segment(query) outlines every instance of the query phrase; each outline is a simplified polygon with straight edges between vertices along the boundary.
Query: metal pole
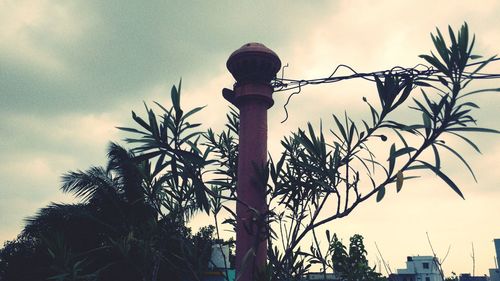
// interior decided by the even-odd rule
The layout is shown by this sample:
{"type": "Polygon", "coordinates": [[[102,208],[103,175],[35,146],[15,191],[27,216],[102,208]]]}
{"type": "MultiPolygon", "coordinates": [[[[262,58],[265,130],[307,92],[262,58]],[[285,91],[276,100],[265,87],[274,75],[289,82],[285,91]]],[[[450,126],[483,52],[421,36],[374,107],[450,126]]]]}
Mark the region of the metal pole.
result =
{"type": "Polygon", "coordinates": [[[281,67],[281,62],[275,53],[260,43],[247,43],[230,56],[226,64],[228,69],[236,80],[233,91],[226,89],[222,90],[224,97],[239,108],[240,114],[237,196],[238,200],[236,211],[237,218],[236,231],[236,275],[239,281],[254,281],[256,273],[265,269],[267,256],[267,250],[266,213],[268,209],[266,198],[266,184],[260,178],[258,170],[266,166],[267,158],[267,111],[273,104],[272,94],[274,88],[269,84],[281,67]]]}

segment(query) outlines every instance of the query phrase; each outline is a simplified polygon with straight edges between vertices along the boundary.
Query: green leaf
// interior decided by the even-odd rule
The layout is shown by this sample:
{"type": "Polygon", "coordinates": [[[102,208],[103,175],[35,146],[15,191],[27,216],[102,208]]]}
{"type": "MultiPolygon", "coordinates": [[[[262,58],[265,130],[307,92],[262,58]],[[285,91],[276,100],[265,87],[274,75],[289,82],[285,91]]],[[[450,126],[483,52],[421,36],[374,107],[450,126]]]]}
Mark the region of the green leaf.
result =
{"type": "Polygon", "coordinates": [[[431,37],[433,40],[434,45],[440,56],[443,60],[449,69],[450,65],[450,58],[447,46],[441,33],[439,29],[436,28],[437,32],[437,36],[435,38],[431,33],[431,37]]]}
{"type": "Polygon", "coordinates": [[[441,165],[439,153],[435,145],[433,143],[431,146],[433,150],[435,158],[435,166],[438,170],[439,169],[441,168],[440,163],[441,165]]]}
{"type": "Polygon", "coordinates": [[[199,135],[203,133],[200,132],[194,132],[182,138],[179,142],[179,144],[182,144],[189,141],[194,137],[198,136],[199,135]]]}
{"type": "Polygon", "coordinates": [[[393,143],[390,149],[390,156],[388,160],[389,160],[389,168],[388,173],[389,177],[391,175],[394,168],[395,164],[396,157],[394,156],[396,151],[395,144],[393,143]]]}
{"type": "Polygon", "coordinates": [[[467,168],[476,182],[477,182],[477,179],[472,169],[468,163],[466,161],[460,154],[450,147],[446,145],[441,143],[437,143],[437,145],[439,145],[445,148],[451,152],[464,163],[467,168]]]}
{"type": "Polygon", "coordinates": [[[447,87],[448,85],[448,83],[443,77],[439,76],[438,77],[439,81],[445,86],[447,87]]]}
{"type": "MultiPolygon", "coordinates": [[[[497,55],[495,55],[482,62],[481,63],[476,69],[469,74],[469,76],[473,76],[478,72],[484,67],[491,62],[496,59],[497,55]]],[[[462,89],[466,87],[473,79],[469,79],[462,87],[462,89]]],[[[472,49],[472,46],[471,47],[472,49]]]]}
{"type": "Polygon", "coordinates": [[[158,151],[155,151],[139,155],[134,157],[134,160],[137,162],[141,162],[145,160],[149,160],[155,157],[163,154],[164,152],[160,150],[156,150],[158,151]]]}
{"type": "Polygon", "coordinates": [[[407,99],[411,92],[413,88],[413,82],[411,79],[410,81],[406,81],[407,84],[406,85],[404,88],[403,92],[400,97],[398,101],[393,105],[391,109],[394,109],[400,105],[407,99]]]}
{"type": "Polygon", "coordinates": [[[150,126],[140,117],[136,115],[136,114],[133,110],[132,113],[132,118],[140,125],[144,128],[149,131],[151,130],[150,126]]]}
{"type": "Polygon", "coordinates": [[[452,26],[448,26],[449,35],[452,43],[452,46],[456,46],[458,45],[454,32],[451,27],[452,26]]]}
{"type": "Polygon", "coordinates": [[[479,109],[480,107],[476,104],[472,102],[467,102],[462,104],[461,103],[460,107],[464,106],[468,106],[479,109]]]}
{"type": "Polygon", "coordinates": [[[431,87],[433,86],[429,84],[429,83],[421,81],[415,81],[414,84],[418,86],[427,87],[431,87]]]}
{"type": "Polygon", "coordinates": [[[121,127],[115,127],[118,129],[124,131],[135,133],[146,135],[148,134],[144,132],[133,128],[121,127]]]}
{"type": "Polygon", "coordinates": [[[385,105],[385,100],[387,96],[386,90],[382,82],[376,74],[374,77],[374,78],[376,82],[377,89],[379,96],[379,98],[381,102],[382,107],[386,106],[385,105]]]}
{"type": "Polygon", "coordinates": [[[155,101],[152,101],[166,113],[168,113],[170,116],[170,113],[172,109],[170,110],[168,110],[163,106],[159,103],[155,101]]]}
{"type": "Polygon", "coordinates": [[[402,188],[404,180],[403,172],[400,169],[396,175],[396,188],[397,192],[400,192],[402,188]]]}
{"type": "Polygon", "coordinates": [[[461,198],[465,200],[465,199],[462,193],[458,187],[451,179],[438,169],[432,165],[424,161],[416,160],[421,163],[429,169],[431,170],[437,175],[451,187],[453,191],[455,191],[461,198]]]}
{"type": "Polygon", "coordinates": [[[182,119],[183,120],[187,119],[190,116],[198,112],[206,107],[207,106],[203,106],[201,107],[197,107],[191,110],[185,114],[184,115],[182,119]]]}
{"type": "Polygon", "coordinates": [[[468,43],[468,38],[469,40],[468,33],[468,27],[466,23],[464,23],[458,33],[458,42],[461,56],[465,63],[466,62],[468,58],[469,59],[467,47],[468,43]]]}
{"type": "MultiPolygon", "coordinates": [[[[416,109],[419,110],[429,115],[430,116],[431,114],[430,113],[421,102],[414,98],[413,97],[413,101],[417,104],[418,108],[416,109]]],[[[423,90],[422,91],[423,93],[423,90]]]]}
{"type": "Polygon", "coordinates": [[[385,186],[381,186],[378,191],[376,197],[376,202],[379,202],[384,198],[385,194],[385,186]]]}
{"type": "Polygon", "coordinates": [[[198,179],[193,179],[193,183],[195,188],[195,195],[197,203],[199,208],[205,210],[205,211],[208,215],[210,210],[210,205],[205,191],[206,187],[202,181],[198,179]]]}
{"type": "Polygon", "coordinates": [[[471,95],[479,93],[488,92],[500,92],[500,88],[492,88],[488,89],[483,89],[470,92],[463,95],[458,98],[461,98],[471,95]]]}
{"type": "Polygon", "coordinates": [[[174,153],[180,156],[184,159],[189,161],[189,162],[193,163],[198,166],[202,166],[205,164],[205,160],[200,156],[188,151],[180,150],[174,150],[174,153]]]}
{"type": "Polygon", "coordinates": [[[171,89],[171,100],[173,105],[176,110],[180,108],[180,98],[177,89],[175,85],[173,85],[171,89]]]}
{"type": "Polygon", "coordinates": [[[411,147],[404,147],[394,152],[390,157],[392,157],[396,158],[402,155],[404,155],[416,150],[415,148],[411,147]]]}
{"type": "Polygon", "coordinates": [[[154,114],[153,110],[149,110],[148,115],[150,124],[149,124],[151,129],[150,130],[150,131],[153,135],[154,139],[158,141],[160,140],[160,136],[159,129],[155,114],[154,114]]]}
{"type": "MultiPolygon", "coordinates": [[[[301,130],[299,130],[299,134],[296,138],[298,142],[304,146],[312,155],[316,154],[315,147],[314,145],[304,132],[301,130]]],[[[293,151],[293,148],[292,149],[293,151]]]]}
{"type": "MultiPolygon", "coordinates": [[[[400,132],[395,128],[393,130],[399,138],[403,144],[405,148],[408,147],[408,144],[400,132]]],[[[398,128],[398,129],[405,130],[405,128],[406,126],[402,124],[397,124],[398,128]]]]}
{"type": "Polygon", "coordinates": [[[472,127],[462,127],[458,128],[450,128],[446,130],[449,131],[454,131],[471,132],[475,132],[492,133],[499,134],[500,132],[500,131],[493,129],[486,128],[472,127]]]}
{"type": "Polygon", "coordinates": [[[449,76],[449,72],[447,68],[434,56],[424,55],[420,55],[419,57],[424,59],[428,62],[433,66],[446,75],[449,76]]]}
{"type": "Polygon", "coordinates": [[[429,115],[427,113],[423,112],[422,115],[423,120],[426,133],[427,136],[429,136],[432,128],[431,121],[429,115]]]}
{"type": "Polygon", "coordinates": [[[466,142],[472,147],[480,154],[482,154],[482,153],[479,148],[475,143],[463,136],[459,134],[453,132],[449,132],[449,133],[454,135],[462,139],[466,142]]]}
{"type": "Polygon", "coordinates": [[[335,121],[345,141],[346,139],[347,141],[347,135],[343,125],[342,124],[339,120],[334,114],[333,116],[335,121]]]}
{"type": "Polygon", "coordinates": [[[413,170],[426,169],[426,166],[422,165],[413,165],[411,166],[406,168],[405,170],[413,170]]]}
{"type": "Polygon", "coordinates": [[[183,111],[181,110],[180,103],[180,94],[182,79],[179,83],[179,88],[176,88],[174,84],[171,89],[171,98],[172,102],[176,115],[176,120],[180,120],[183,114],[183,111]]]}

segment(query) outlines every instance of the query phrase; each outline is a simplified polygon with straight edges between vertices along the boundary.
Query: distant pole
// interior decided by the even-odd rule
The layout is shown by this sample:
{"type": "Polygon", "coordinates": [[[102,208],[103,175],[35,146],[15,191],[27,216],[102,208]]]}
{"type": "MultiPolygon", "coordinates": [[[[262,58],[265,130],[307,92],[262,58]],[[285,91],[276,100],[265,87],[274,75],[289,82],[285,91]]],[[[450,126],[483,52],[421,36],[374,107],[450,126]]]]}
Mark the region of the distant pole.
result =
{"type": "Polygon", "coordinates": [[[237,194],[238,201],[236,209],[237,220],[236,229],[236,276],[239,277],[238,281],[254,281],[254,273],[265,268],[267,256],[266,224],[265,215],[268,209],[266,198],[266,184],[260,181],[256,168],[264,167],[267,162],[267,111],[274,103],[272,97],[273,89],[270,83],[276,76],[281,67],[281,62],[278,56],[271,50],[259,43],[249,43],[232,53],[227,62],[226,66],[236,80],[233,91],[228,89],[223,89],[223,96],[240,110],[238,171],[237,194]]]}
{"type": "Polygon", "coordinates": [[[473,265],[472,276],[475,276],[475,255],[473,241],[472,243],[472,254],[471,256],[473,265]]]}

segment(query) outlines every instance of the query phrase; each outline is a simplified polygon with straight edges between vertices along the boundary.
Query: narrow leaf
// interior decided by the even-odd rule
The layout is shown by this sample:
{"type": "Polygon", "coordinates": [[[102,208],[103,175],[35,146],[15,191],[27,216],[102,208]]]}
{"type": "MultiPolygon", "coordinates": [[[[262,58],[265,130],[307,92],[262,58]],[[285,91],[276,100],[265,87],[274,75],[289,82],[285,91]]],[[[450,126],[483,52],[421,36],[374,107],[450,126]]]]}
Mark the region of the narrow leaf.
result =
{"type": "Polygon", "coordinates": [[[379,202],[384,198],[385,194],[385,186],[381,186],[378,191],[377,193],[376,200],[378,202],[379,202]]]}
{"type": "Polygon", "coordinates": [[[430,164],[426,162],[422,161],[418,161],[421,163],[429,169],[431,170],[437,175],[451,187],[461,198],[465,200],[465,199],[462,193],[456,184],[446,175],[438,169],[430,164]]]}
{"type": "Polygon", "coordinates": [[[396,176],[396,188],[397,192],[400,192],[402,188],[404,179],[403,173],[400,169],[400,172],[399,170],[396,176]]]}

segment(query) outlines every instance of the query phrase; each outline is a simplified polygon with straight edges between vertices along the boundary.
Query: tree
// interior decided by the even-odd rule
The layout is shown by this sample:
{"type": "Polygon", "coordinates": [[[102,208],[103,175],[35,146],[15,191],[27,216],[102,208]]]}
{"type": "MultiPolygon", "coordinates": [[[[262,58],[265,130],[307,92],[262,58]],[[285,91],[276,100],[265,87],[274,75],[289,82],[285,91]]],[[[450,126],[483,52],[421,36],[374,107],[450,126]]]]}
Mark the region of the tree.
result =
{"type": "Polygon", "coordinates": [[[455,272],[452,272],[452,275],[448,277],[447,277],[443,280],[448,281],[458,281],[459,279],[455,272]]]}
{"type": "Polygon", "coordinates": [[[146,167],[145,162],[137,162],[133,155],[120,146],[111,143],[108,154],[109,160],[107,168],[92,167],[86,171],[69,172],[63,176],[63,191],[73,193],[83,200],[80,204],[52,204],[42,209],[33,217],[28,219],[25,228],[17,240],[8,242],[0,252],[0,280],[7,280],[129,280],[179,280],[187,276],[197,281],[208,266],[213,238],[213,227],[208,227],[193,235],[183,222],[184,213],[178,214],[176,208],[172,209],[168,213],[162,212],[160,218],[153,206],[154,202],[143,189],[148,187],[146,167]],[[31,265],[25,269],[27,261],[31,265]]]}
{"type": "MultiPolygon", "coordinates": [[[[267,167],[255,167],[259,175],[254,184],[266,187],[269,209],[267,213],[254,212],[253,223],[259,226],[258,239],[268,239],[270,245],[268,254],[271,280],[298,280],[309,268],[303,261],[307,255],[299,249],[302,243],[315,229],[336,219],[347,216],[360,204],[373,196],[379,201],[383,199],[388,188],[395,188],[399,193],[405,181],[419,177],[419,171],[430,170],[445,182],[460,197],[465,198],[457,184],[443,172],[441,164],[441,153],[450,153],[462,161],[475,179],[474,173],[464,158],[452,147],[442,137],[455,137],[464,141],[479,152],[479,148],[465,135],[471,132],[488,133],[498,133],[497,130],[477,127],[472,113],[479,107],[469,99],[476,94],[499,89],[483,89],[467,92],[468,84],[485,75],[478,72],[495,59],[495,55],[485,61],[469,62],[481,57],[472,53],[475,38],[469,36],[468,25],[464,24],[456,34],[450,26],[448,43],[438,29],[436,35],[431,35],[437,54],[419,56],[432,66],[422,70],[396,67],[388,71],[377,72],[364,79],[374,81],[378,95],[378,104],[371,102],[371,98],[363,98],[371,114],[371,120],[354,121],[347,113],[342,116],[332,115],[337,128],[331,130],[331,137],[325,135],[322,124],[316,130],[312,124],[281,140],[283,151],[280,157],[271,159],[267,167]],[[394,118],[394,112],[401,110],[411,99],[414,104],[408,107],[417,114],[417,120],[406,124],[394,118]],[[372,151],[373,143],[390,142],[387,155],[378,155],[372,151]],[[333,213],[325,211],[325,206],[336,206],[333,213]],[[435,160],[430,162],[424,156],[429,152],[435,160]]],[[[226,130],[218,134],[210,130],[203,134],[198,131],[187,133],[188,129],[196,128],[199,124],[190,124],[186,120],[197,108],[185,114],[180,107],[180,85],[172,88],[171,95],[173,106],[169,109],[160,106],[162,113],[158,122],[154,112],[147,107],[149,123],[132,113],[141,129],[121,128],[138,136],[127,141],[138,145],[135,149],[144,153],[145,158],[156,162],[155,175],[164,170],[166,174],[171,174],[168,170],[176,163],[182,163],[183,182],[187,190],[194,190],[198,207],[208,212],[208,197],[219,199],[214,217],[222,210],[232,216],[236,215],[232,209],[236,200],[238,129],[238,116],[233,110],[229,115],[226,130]],[[190,147],[190,151],[176,152],[180,147],[190,147]]],[[[277,78],[272,84],[282,88],[283,81],[277,78]]],[[[302,79],[297,82],[300,91],[302,79]]],[[[234,223],[234,217],[226,222],[234,223]]]]}
{"type": "MultiPolygon", "coordinates": [[[[472,54],[474,39],[470,40],[467,25],[463,24],[457,34],[449,28],[450,43],[446,42],[440,31],[432,38],[439,58],[433,54],[420,56],[432,66],[423,71],[395,68],[389,71],[373,73],[369,79],[375,83],[378,94],[377,103],[370,102],[371,98],[364,98],[372,119],[356,122],[346,114],[342,116],[332,115],[337,128],[331,130],[331,136],[325,135],[322,124],[317,129],[311,124],[282,139],[283,152],[263,167],[254,166],[258,176],[254,184],[266,188],[269,211],[261,214],[254,209],[250,223],[258,227],[257,239],[267,240],[270,246],[268,250],[269,268],[255,268],[256,276],[264,280],[299,280],[309,269],[308,259],[320,252],[319,245],[311,247],[309,252],[301,250],[306,237],[315,236],[315,229],[339,218],[347,216],[359,205],[373,196],[379,201],[383,199],[387,188],[395,188],[399,193],[405,181],[418,177],[418,171],[431,170],[463,198],[461,190],[441,169],[441,153],[445,151],[457,157],[474,174],[464,158],[443,140],[443,136],[457,137],[479,151],[478,147],[464,135],[470,132],[499,133],[495,130],[477,127],[472,112],[479,107],[468,98],[475,94],[499,89],[482,89],[470,92],[464,92],[469,83],[482,75],[478,72],[496,57],[475,63],[468,62],[480,57],[472,54]],[[411,95],[414,104],[409,107],[417,113],[417,120],[406,124],[394,118],[394,113],[407,104],[411,95]],[[373,151],[372,144],[381,142],[389,143],[387,154],[379,155],[373,151]],[[427,153],[433,154],[434,162],[422,157],[427,153]],[[336,206],[332,214],[324,206],[336,206]],[[420,95],[414,93],[416,89],[420,89],[420,95]]],[[[99,253],[106,253],[105,258],[92,257],[90,266],[101,278],[109,268],[123,268],[127,278],[161,280],[162,270],[175,270],[182,255],[172,254],[166,248],[172,245],[177,246],[172,252],[185,254],[186,244],[201,245],[197,242],[164,244],[166,236],[175,239],[182,237],[192,238],[185,227],[186,221],[198,210],[213,214],[217,234],[221,215],[226,223],[234,223],[236,195],[239,120],[236,111],[229,112],[227,128],[219,133],[199,130],[200,123],[191,123],[191,117],[203,108],[198,107],[186,112],[181,108],[181,83],[171,89],[171,108],[156,103],[162,113],[158,115],[146,105],[147,117],[143,118],[132,112],[132,116],[139,128],[119,128],[132,134],[126,141],[133,146],[131,152],[112,144],[108,169],[92,168],[86,172],[69,173],[65,178],[64,190],[73,192],[84,199],[83,205],[74,207],[80,212],[90,212],[93,221],[92,227],[109,229],[109,233],[96,231],[99,253]],[[174,226],[173,237],[168,229],[165,225],[174,226]]],[[[361,237],[354,237],[348,255],[337,240],[329,250],[335,256],[332,262],[348,258],[354,267],[348,269],[367,278],[379,278],[370,274],[361,237]]],[[[61,277],[74,276],[75,266],[87,266],[83,260],[71,259],[71,263],[62,263],[64,269],[61,277]]],[[[57,249],[67,249],[65,243],[73,244],[70,234],[64,234],[64,243],[55,243],[57,249]]],[[[193,260],[185,265],[190,273],[204,265],[193,260]]],[[[282,88],[283,82],[276,78],[273,85],[282,88]]],[[[111,280],[117,276],[110,275],[102,280],[111,280]]],[[[62,251],[64,257],[74,257],[66,252],[62,251]]],[[[348,270],[337,265],[337,271],[348,270]]],[[[358,278],[347,274],[345,278],[358,278]]]]}
{"type": "Polygon", "coordinates": [[[349,281],[370,280],[385,280],[380,273],[376,272],[375,268],[371,268],[368,264],[368,260],[366,257],[367,252],[363,243],[363,236],[356,234],[351,237],[348,251],[346,248],[338,238],[335,233],[331,238],[328,230],[326,233],[326,237],[329,244],[327,253],[324,256],[319,248],[319,244],[315,239],[315,244],[311,246],[311,253],[314,254],[309,256],[309,263],[318,263],[323,265],[323,272],[326,272],[326,266],[339,276],[343,280],[349,281]]]}

